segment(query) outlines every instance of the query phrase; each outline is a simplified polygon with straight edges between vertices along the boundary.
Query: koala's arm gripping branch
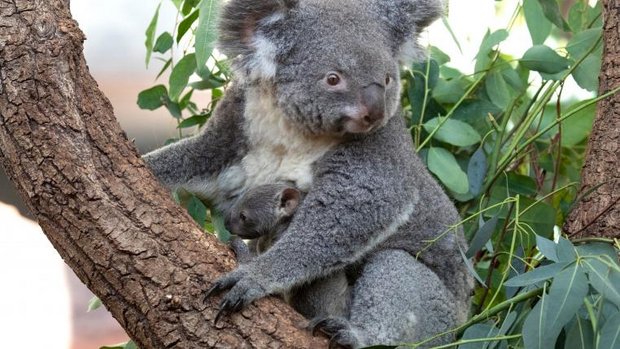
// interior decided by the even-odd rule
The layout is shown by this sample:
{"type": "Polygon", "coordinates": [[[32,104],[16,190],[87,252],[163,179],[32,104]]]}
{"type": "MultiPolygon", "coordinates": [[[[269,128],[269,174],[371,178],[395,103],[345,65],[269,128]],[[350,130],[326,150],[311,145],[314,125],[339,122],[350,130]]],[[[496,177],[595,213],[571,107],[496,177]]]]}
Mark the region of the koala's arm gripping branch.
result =
{"type": "MultiPolygon", "coordinates": [[[[111,106],[90,75],[82,54],[83,34],[71,18],[68,0],[0,1],[0,162],[55,248],[83,282],[98,296],[141,349],[226,347],[235,348],[258,347],[308,348],[326,347],[326,341],[296,328],[302,318],[281,301],[267,298],[230,319],[219,330],[211,323],[216,313],[215,300],[205,306],[202,295],[211,280],[236,264],[227,248],[202,232],[185,212],[170,199],[170,193],[159,184],[148,170],[114,118],[111,106]]],[[[4,229],[1,234],[19,234],[4,229]]]]}

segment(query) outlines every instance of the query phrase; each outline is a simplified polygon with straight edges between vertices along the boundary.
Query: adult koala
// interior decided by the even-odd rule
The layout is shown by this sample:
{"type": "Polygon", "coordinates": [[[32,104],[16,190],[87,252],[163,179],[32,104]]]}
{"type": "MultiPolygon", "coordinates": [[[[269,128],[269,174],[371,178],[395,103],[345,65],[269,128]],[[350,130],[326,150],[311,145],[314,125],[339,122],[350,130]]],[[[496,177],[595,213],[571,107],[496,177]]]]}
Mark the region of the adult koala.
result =
{"type": "MultiPolygon", "coordinates": [[[[330,335],[336,343],[352,347],[417,341],[447,330],[466,318],[472,283],[457,247],[466,247],[461,232],[447,234],[429,247],[427,243],[460,220],[454,206],[417,157],[400,111],[399,63],[406,56],[421,56],[421,50],[416,43],[417,35],[442,12],[441,0],[230,0],[223,10],[220,26],[220,50],[234,59],[236,78],[203,131],[196,136],[147,154],[145,160],[162,182],[171,187],[182,187],[210,200],[222,210],[228,211],[238,197],[251,188],[276,181],[290,181],[307,194],[285,233],[267,252],[216,281],[207,294],[231,288],[221,303],[221,311],[236,311],[258,298],[286,291],[338,271],[346,270],[352,276],[348,302],[349,317],[316,319],[312,322],[330,335]]],[[[450,336],[436,339],[432,344],[445,343],[450,336]]]]}

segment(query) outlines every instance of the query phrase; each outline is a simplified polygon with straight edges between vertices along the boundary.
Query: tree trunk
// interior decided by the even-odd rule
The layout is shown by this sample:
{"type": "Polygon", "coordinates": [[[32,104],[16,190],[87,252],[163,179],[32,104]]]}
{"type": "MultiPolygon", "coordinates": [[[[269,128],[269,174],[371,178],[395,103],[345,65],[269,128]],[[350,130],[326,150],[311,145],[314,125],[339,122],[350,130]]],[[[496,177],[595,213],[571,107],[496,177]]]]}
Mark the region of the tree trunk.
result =
{"type": "MultiPolygon", "coordinates": [[[[580,199],[569,216],[565,225],[565,231],[573,237],[581,237],[586,236],[616,238],[620,238],[620,94],[617,94],[599,102],[597,115],[589,141],[585,164],[582,173],[582,180],[580,192],[580,199]]],[[[599,91],[604,93],[620,86],[620,19],[620,0],[603,0],[604,32],[604,49],[599,91]]]]}
{"type": "Polygon", "coordinates": [[[212,324],[218,307],[215,300],[203,304],[203,294],[212,279],[233,268],[235,263],[230,252],[212,236],[206,236],[184,211],[172,201],[170,193],[160,185],[146,167],[113,116],[112,107],[90,75],[82,53],[84,36],[70,16],[68,0],[0,0],[0,161],[53,245],[78,276],[101,300],[140,348],[194,348],[217,347],[244,348],[258,347],[317,348],[326,346],[325,338],[314,338],[299,326],[304,319],[280,300],[272,298],[262,300],[238,314],[226,318],[216,327],[212,324]]]}

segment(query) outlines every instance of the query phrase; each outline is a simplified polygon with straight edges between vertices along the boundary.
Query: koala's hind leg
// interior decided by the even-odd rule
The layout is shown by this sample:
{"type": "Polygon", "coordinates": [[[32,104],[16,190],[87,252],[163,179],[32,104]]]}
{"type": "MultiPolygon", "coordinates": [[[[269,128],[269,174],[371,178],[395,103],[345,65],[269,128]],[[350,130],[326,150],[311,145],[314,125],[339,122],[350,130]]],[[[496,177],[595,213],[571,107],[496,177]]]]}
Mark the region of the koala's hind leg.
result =
{"type": "MultiPolygon", "coordinates": [[[[339,344],[354,348],[381,344],[394,345],[417,342],[453,328],[456,324],[456,312],[454,298],[439,279],[430,269],[403,250],[384,250],[376,253],[369,257],[353,288],[349,319],[329,318],[314,321],[313,325],[329,335],[339,344]]],[[[448,343],[452,340],[452,336],[444,336],[425,344],[422,348],[448,343]]]]}

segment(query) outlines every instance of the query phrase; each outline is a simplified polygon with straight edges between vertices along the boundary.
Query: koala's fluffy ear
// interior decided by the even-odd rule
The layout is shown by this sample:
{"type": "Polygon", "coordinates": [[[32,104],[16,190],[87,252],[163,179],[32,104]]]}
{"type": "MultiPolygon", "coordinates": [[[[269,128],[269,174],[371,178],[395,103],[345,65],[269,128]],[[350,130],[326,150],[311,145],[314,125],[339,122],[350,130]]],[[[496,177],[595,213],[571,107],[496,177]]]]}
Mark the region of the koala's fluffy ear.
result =
{"type": "Polygon", "coordinates": [[[297,6],[298,0],[230,0],[224,7],[220,16],[219,29],[219,49],[230,58],[238,57],[239,67],[247,74],[268,78],[275,75],[276,46],[265,35],[268,26],[273,24],[284,18],[291,10],[297,6]]]}
{"type": "Polygon", "coordinates": [[[288,188],[284,189],[280,194],[280,209],[284,217],[289,217],[293,215],[300,203],[301,197],[300,191],[294,188],[288,188]]]}
{"type": "Polygon", "coordinates": [[[377,11],[387,26],[391,36],[394,52],[404,64],[408,64],[413,60],[423,59],[424,51],[417,45],[417,39],[421,31],[433,22],[443,14],[445,7],[444,0],[373,0],[377,7],[377,11]]]}

